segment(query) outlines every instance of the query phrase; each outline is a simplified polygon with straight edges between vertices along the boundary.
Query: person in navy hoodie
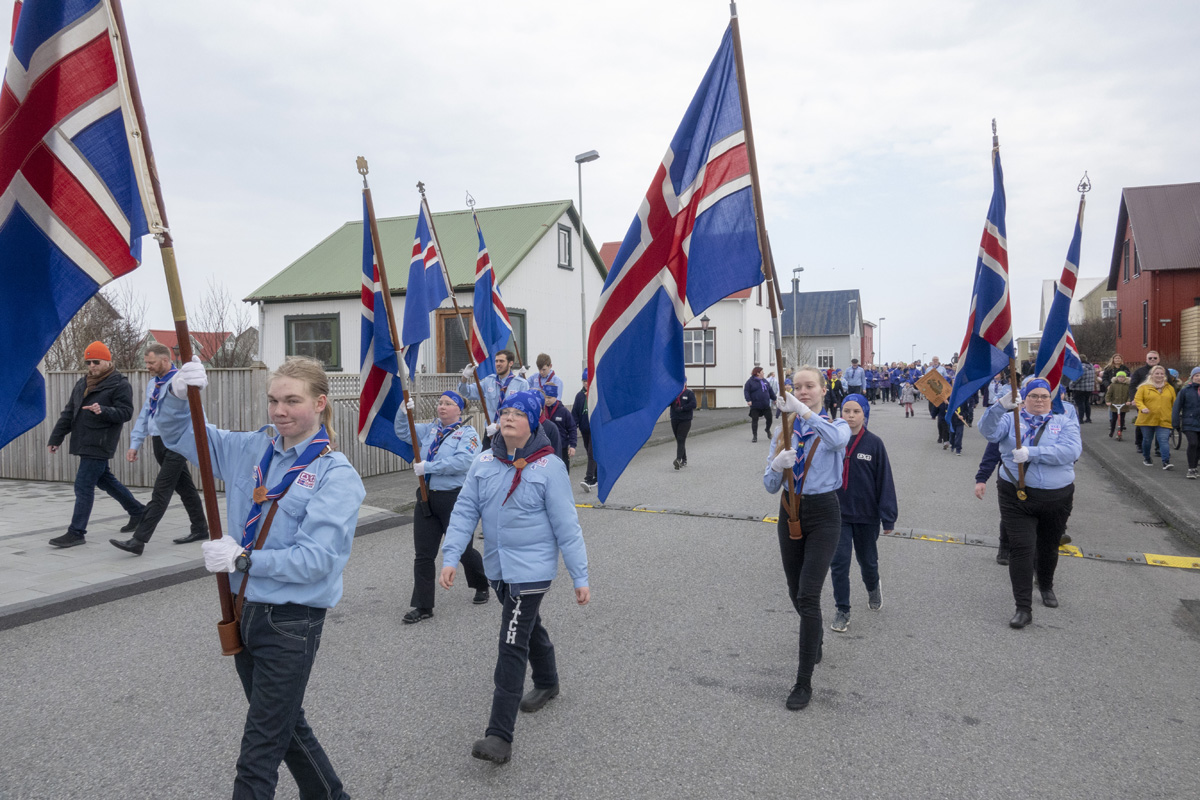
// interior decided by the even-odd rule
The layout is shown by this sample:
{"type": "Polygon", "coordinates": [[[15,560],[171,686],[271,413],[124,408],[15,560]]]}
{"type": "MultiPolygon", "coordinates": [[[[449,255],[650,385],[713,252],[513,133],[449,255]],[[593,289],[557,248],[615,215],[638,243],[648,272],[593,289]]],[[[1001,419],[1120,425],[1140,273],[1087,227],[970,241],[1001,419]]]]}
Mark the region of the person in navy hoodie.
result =
{"type": "Polygon", "coordinates": [[[749,407],[749,413],[752,429],[752,441],[757,443],[758,423],[758,418],[762,417],[765,422],[765,433],[769,439],[772,434],[772,404],[775,400],[777,395],[763,375],[763,367],[754,367],[751,375],[744,386],[744,397],[749,407]]]}
{"type": "Polygon", "coordinates": [[[689,389],[685,378],[683,388],[670,407],[670,418],[672,430],[677,444],[676,457],[673,462],[674,469],[678,470],[682,467],[687,466],[687,456],[685,443],[693,420],[693,414],[697,406],[694,393],[689,389]]]}
{"type": "Polygon", "coordinates": [[[552,421],[559,432],[557,453],[565,464],[569,474],[570,460],[576,452],[578,436],[578,427],[575,419],[571,412],[558,399],[559,387],[552,383],[547,383],[541,390],[545,396],[541,417],[541,421],[552,421]]]}
{"type": "Polygon", "coordinates": [[[540,393],[530,391],[510,394],[500,408],[500,427],[490,449],[480,454],[469,469],[452,514],[442,550],[444,566],[438,582],[447,590],[454,584],[457,564],[471,540],[477,525],[482,522],[485,572],[503,606],[491,714],[484,738],[473,743],[472,756],[501,764],[509,761],[518,708],[525,713],[534,713],[560,693],[555,650],[538,612],[543,598],[557,574],[559,553],[572,579],[576,603],[582,606],[590,601],[587,554],[571,488],[563,462],[556,458],[539,420],[542,404],[540,393]],[[522,697],[527,667],[532,667],[533,689],[522,697]]]}
{"type": "Polygon", "coordinates": [[[885,533],[892,534],[898,514],[898,506],[893,478],[886,448],[879,437],[866,429],[870,411],[866,396],[851,393],[842,403],[842,417],[850,428],[851,437],[843,458],[841,488],[837,490],[841,511],[841,534],[831,565],[831,574],[836,611],[831,627],[835,632],[845,632],[848,628],[851,610],[849,573],[852,549],[858,561],[863,581],[868,593],[868,608],[878,612],[882,606],[877,547],[881,523],[885,533]]]}
{"type": "Polygon", "coordinates": [[[598,466],[592,453],[588,407],[588,370],[584,368],[581,379],[583,385],[575,398],[571,412],[577,423],[579,435],[582,440],[587,453],[587,465],[584,479],[579,486],[588,494],[597,484],[597,472],[598,466]]]}

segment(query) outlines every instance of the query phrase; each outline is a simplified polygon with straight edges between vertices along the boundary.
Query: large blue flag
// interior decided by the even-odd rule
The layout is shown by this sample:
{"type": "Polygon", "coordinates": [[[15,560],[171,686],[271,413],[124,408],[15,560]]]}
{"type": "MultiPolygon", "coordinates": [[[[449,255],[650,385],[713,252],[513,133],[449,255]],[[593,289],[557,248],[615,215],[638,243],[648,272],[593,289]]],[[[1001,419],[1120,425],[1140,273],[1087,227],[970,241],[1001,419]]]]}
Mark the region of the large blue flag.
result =
{"type": "Polygon", "coordinates": [[[757,239],[751,179],[732,38],[729,28],[678,128],[614,260],[598,303],[588,340],[589,414],[594,456],[598,464],[599,497],[604,500],[626,466],[649,437],[659,416],[684,387],[683,326],[717,301],[763,281],[762,260],[757,239]]]}
{"type": "Polygon", "coordinates": [[[413,447],[399,439],[395,432],[394,422],[398,414],[403,414],[402,367],[393,344],[387,304],[383,295],[379,269],[373,244],[370,214],[364,193],[364,217],[362,299],[363,304],[360,335],[360,373],[361,381],[358,438],[361,442],[390,451],[411,462],[414,458],[413,447]]]}
{"type": "Polygon", "coordinates": [[[1075,227],[1062,273],[1055,287],[1055,295],[1045,323],[1035,365],[1035,375],[1050,382],[1054,413],[1063,413],[1064,409],[1061,393],[1067,382],[1078,379],[1083,373],[1083,367],[1076,348],[1069,320],[1070,309],[1076,284],[1080,257],[1082,228],[1085,198],[1081,196],[1075,227]]]}
{"type": "Polygon", "coordinates": [[[68,3],[33,0],[16,4],[11,54],[0,94],[0,287],[0,448],[41,421],[45,415],[44,381],[37,366],[69,321],[102,285],[135,269],[140,264],[142,235],[163,229],[153,191],[144,141],[135,113],[123,44],[107,2],[82,0],[68,3]]]}
{"type": "Polygon", "coordinates": [[[960,350],[959,362],[946,414],[948,421],[954,424],[953,415],[956,408],[1008,366],[1014,357],[1010,302],[1005,219],[1006,203],[998,144],[994,143],[992,154],[993,176],[993,192],[979,250],[966,335],[960,350]]]}
{"type": "Polygon", "coordinates": [[[475,275],[473,316],[470,340],[471,355],[477,365],[477,373],[480,378],[495,374],[494,358],[499,351],[505,348],[512,335],[511,322],[499,288],[477,216],[473,213],[473,218],[477,230],[479,246],[475,275]]]}
{"type": "Polygon", "coordinates": [[[416,373],[420,346],[430,335],[429,316],[449,295],[446,277],[442,268],[441,257],[432,230],[431,214],[426,199],[422,197],[415,233],[406,294],[403,328],[401,336],[405,361],[411,374],[416,373]]]}

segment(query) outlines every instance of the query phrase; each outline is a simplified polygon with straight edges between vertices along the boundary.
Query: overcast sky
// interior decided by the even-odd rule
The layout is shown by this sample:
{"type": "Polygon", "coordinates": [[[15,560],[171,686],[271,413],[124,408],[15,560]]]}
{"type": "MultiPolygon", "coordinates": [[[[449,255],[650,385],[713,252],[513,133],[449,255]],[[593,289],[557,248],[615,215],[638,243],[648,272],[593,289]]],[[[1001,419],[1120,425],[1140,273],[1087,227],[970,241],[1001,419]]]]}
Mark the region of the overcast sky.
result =
{"type": "MultiPolygon", "coordinates": [[[[480,207],[577,198],[575,154],[596,148],[601,159],[584,167],[584,209],[588,231],[597,242],[621,239],[729,22],[724,0],[412,3],[314,0],[168,3],[125,0],[125,12],[185,290],[195,299],[211,274],[243,298],[346,221],[361,217],[356,155],[366,155],[378,215],[410,215],[418,209],[417,180],[425,182],[434,211],[461,209],[469,188],[480,207]]],[[[990,120],[997,117],[1006,182],[1013,313],[1018,336],[1036,332],[1041,280],[1058,278],[1067,250],[1084,169],[1093,181],[1084,228],[1081,276],[1107,275],[1122,187],[1200,181],[1195,152],[1200,91],[1200,6],[1193,2],[964,2],[947,0],[800,2],[742,0],[739,10],[767,224],[783,285],[803,265],[802,290],[861,289],[866,320],[883,318],[882,355],[887,360],[937,354],[946,360],[962,341],[978,244],[990,196],[990,120]]],[[[129,279],[151,304],[148,322],[156,328],[172,324],[157,248],[147,245],[144,265],[129,279]]]]}

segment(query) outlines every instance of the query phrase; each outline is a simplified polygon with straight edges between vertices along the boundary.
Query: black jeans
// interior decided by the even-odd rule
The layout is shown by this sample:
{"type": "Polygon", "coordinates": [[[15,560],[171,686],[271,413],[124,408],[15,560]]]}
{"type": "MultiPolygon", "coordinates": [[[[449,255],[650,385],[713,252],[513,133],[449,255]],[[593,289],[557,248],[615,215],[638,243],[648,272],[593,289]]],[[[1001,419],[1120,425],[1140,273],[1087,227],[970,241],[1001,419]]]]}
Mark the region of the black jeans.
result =
{"type": "Polygon", "coordinates": [[[208,527],[204,512],[203,504],[191,478],[186,458],[179,454],[166,448],[159,436],[152,436],[151,440],[153,453],[160,466],[155,482],[151,499],[132,538],[144,543],[149,541],[166,510],[173,492],[178,494],[189,517],[191,532],[208,534],[208,527]]]}
{"type": "Polygon", "coordinates": [[[132,496],[129,490],[117,480],[109,468],[107,459],[81,457],[74,482],[75,502],[72,519],[67,532],[80,536],[86,535],[87,526],[94,503],[95,488],[99,487],[120,503],[124,510],[132,517],[140,516],[144,512],[146,507],[132,496]]]}
{"type": "Polygon", "coordinates": [[[249,703],[233,794],[233,799],[274,797],[280,761],[284,761],[299,787],[299,796],[304,799],[329,798],[336,800],[349,797],[307,721],[302,706],[305,691],[320,642],[326,609],[293,604],[275,605],[247,602],[244,607],[240,627],[244,649],[234,656],[235,665],[249,703]]]}
{"type": "MultiPolygon", "coordinates": [[[[414,585],[410,601],[411,607],[431,609],[435,606],[435,559],[448,524],[460,489],[447,490],[428,490],[428,516],[424,513],[423,504],[419,502],[414,511],[413,537],[414,541],[414,585]]],[[[488,584],[480,553],[469,542],[459,561],[463,566],[468,587],[476,590],[485,589],[488,584]]],[[[418,488],[416,497],[420,502],[420,492],[418,488]]]]}
{"type": "Polygon", "coordinates": [[[1080,422],[1090,422],[1092,391],[1074,390],[1072,392],[1074,405],[1075,404],[1080,422]]]}
{"type": "Polygon", "coordinates": [[[1057,489],[1026,488],[1027,500],[1018,499],[1016,486],[1006,480],[999,480],[999,504],[1002,522],[1009,541],[1010,556],[1009,567],[1010,578],[1016,609],[1032,611],[1032,581],[1035,565],[1040,590],[1045,591],[1053,588],[1058,556],[1059,541],[1066,528],[1072,509],[1074,488],[1073,484],[1057,489]]]}
{"type": "MultiPolygon", "coordinates": [[[[800,500],[800,516],[803,538],[793,541],[789,535],[787,508],[780,506],[777,531],[789,597],[800,617],[798,680],[811,678],[816,658],[823,636],[823,622],[820,605],[823,586],[840,538],[841,528],[840,504],[835,492],[802,496],[800,500]]],[[[788,502],[785,488],[782,502],[788,502]]]]}
{"type": "Polygon", "coordinates": [[[597,484],[597,464],[593,456],[592,452],[590,430],[586,432],[581,431],[581,435],[587,454],[587,464],[584,481],[589,484],[597,484]]]}
{"type": "Polygon", "coordinates": [[[757,439],[758,427],[758,418],[761,417],[765,420],[765,433],[769,438],[771,435],[771,428],[773,416],[770,408],[751,407],[749,410],[749,416],[751,421],[752,431],[752,436],[757,439]]]}
{"type": "Polygon", "coordinates": [[[1182,434],[1186,437],[1187,443],[1187,460],[1189,469],[1197,469],[1200,465],[1200,431],[1185,430],[1182,434]]]}
{"type": "Polygon", "coordinates": [[[671,422],[672,431],[677,444],[676,459],[685,464],[687,460],[686,448],[685,443],[693,420],[680,420],[672,419],[671,422]]]}
{"type": "Polygon", "coordinates": [[[850,612],[850,582],[849,578],[852,553],[857,559],[864,584],[869,592],[879,587],[879,581],[877,541],[880,534],[880,523],[867,524],[842,522],[839,540],[831,566],[831,574],[835,603],[839,610],[850,612]]]}
{"type": "Polygon", "coordinates": [[[545,590],[515,594],[509,584],[497,580],[491,582],[498,598],[503,604],[497,661],[494,674],[495,687],[490,719],[485,735],[495,735],[509,742],[513,739],[516,718],[523,691],[527,664],[531,669],[534,688],[549,689],[559,684],[554,647],[540,618],[539,609],[545,590]]]}

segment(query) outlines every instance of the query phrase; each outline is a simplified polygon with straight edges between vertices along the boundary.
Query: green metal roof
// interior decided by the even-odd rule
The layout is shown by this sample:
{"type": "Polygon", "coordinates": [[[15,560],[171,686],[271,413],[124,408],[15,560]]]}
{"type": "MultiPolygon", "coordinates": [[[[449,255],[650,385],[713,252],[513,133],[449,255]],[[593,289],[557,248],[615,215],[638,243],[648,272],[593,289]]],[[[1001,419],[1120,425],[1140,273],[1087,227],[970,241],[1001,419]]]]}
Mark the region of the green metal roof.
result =
{"type": "MultiPolygon", "coordinates": [[[[363,221],[351,221],[346,223],[245,298],[247,302],[296,300],[318,297],[359,296],[361,292],[363,221]]],[[[497,279],[501,283],[565,212],[578,230],[579,218],[571,200],[476,209],[497,279]]],[[[452,284],[457,289],[468,289],[473,285],[478,242],[470,210],[433,213],[434,223],[452,284]]],[[[416,215],[401,217],[381,218],[377,220],[388,282],[393,294],[403,293],[406,286],[416,225],[416,215]]],[[[585,245],[598,272],[606,278],[607,272],[596,248],[585,231],[585,245]]]]}

